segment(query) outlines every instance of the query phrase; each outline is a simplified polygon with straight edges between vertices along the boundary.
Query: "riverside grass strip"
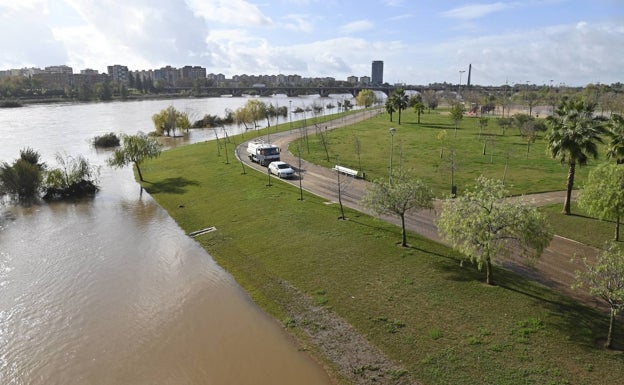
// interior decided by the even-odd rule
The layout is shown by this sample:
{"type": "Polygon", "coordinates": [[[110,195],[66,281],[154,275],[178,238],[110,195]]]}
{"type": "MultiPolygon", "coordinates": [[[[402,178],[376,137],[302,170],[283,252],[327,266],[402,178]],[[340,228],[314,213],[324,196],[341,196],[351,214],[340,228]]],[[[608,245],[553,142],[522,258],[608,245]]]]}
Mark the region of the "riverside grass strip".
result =
{"type": "MultiPolygon", "coordinates": [[[[581,384],[616,383],[621,380],[624,358],[622,353],[600,350],[600,341],[606,333],[607,317],[598,312],[513,273],[499,269],[495,273],[499,286],[491,287],[482,284],[482,274],[469,264],[460,265],[459,257],[446,247],[410,233],[410,248],[396,247],[401,229],[352,210],[346,210],[347,221],[338,220],[338,207],[306,193],[303,201],[298,200],[299,190],[281,182],[267,188],[265,175],[250,170],[243,174],[239,165],[217,156],[216,143],[208,142],[169,150],[159,158],[145,164],[146,181],[143,185],[187,232],[202,227],[207,221],[219,230],[196,239],[219,264],[231,273],[257,303],[277,319],[283,322],[304,347],[323,358],[319,342],[305,332],[302,320],[295,322],[288,311],[302,305],[299,298],[282,289],[284,282],[310,298],[310,302],[327,309],[349,322],[363,336],[409,372],[397,378],[397,382],[410,378],[429,384],[464,383],[495,384],[581,384]]],[[[556,160],[556,172],[544,170],[542,179],[562,179],[553,185],[563,184],[565,176],[556,160]]],[[[623,346],[621,323],[616,328],[616,344],[623,346]]],[[[231,137],[234,143],[250,138],[245,138],[231,137]]],[[[380,154],[378,169],[383,170],[382,159],[380,154]]],[[[340,383],[348,383],[348,379],[339,376],[340,383]]]]}

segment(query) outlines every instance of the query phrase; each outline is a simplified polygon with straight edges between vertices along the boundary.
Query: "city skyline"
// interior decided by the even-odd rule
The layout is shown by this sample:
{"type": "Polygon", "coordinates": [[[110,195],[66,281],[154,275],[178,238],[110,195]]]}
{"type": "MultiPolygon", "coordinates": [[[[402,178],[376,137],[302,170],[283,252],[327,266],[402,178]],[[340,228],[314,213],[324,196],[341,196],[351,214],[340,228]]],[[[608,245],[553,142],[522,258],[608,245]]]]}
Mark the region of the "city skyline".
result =
{"type": "Polygon", "coordinates": [[[105,74],[107,65],[122,64],[132,70],[153,69],[170,65],[178,68],[187,65],[206,67],[208,73],[222,73],[226,75],[298,74],[304,77],[332,77],[340,81],[352,76],[371,76],[371,60],[384,60],[384,82],[413,84],[458,83],[460,75],[472,62],[472,83],[480,85],[523,84],[561,84],[581,86],[591,83],[609,84],[623,81],[624,56],[616,54],[624,49],[624,6],[621,0],[598,0],[591,2],[571,0],[528,0],[475,3],[442,0],[431,4],[412,4],[408,1],[394,0],[367,1],[354,4],[348,2],[307,0],[269,0],[261,2],[238,0],[200,0],[156,1],[131,0],[117,4],[88,0],[0,0],[0,32],[14,38],[0,41],[0,69],[65,65],[78,69],[91,68],[105,74]]]}

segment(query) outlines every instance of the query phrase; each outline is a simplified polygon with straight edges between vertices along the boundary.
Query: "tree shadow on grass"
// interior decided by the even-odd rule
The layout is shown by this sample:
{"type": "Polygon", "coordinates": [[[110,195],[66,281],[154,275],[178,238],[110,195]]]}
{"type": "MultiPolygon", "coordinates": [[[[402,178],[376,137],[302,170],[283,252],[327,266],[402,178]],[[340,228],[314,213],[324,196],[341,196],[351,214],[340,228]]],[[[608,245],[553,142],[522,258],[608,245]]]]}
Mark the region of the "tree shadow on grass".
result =
{"type": "Polygon", "coordinates": [[[454,124],[433,124],[421,123],[421,127],[431,128],[436,129],[455,129],[455,128],[454,124]]]}
{"type": "Polygon", "coordinates": [[[153,182],[145,181],[146,185],[145,187],[147,191],[151,194],[163,193],[174,194],[183,194],[188,190],[184,187],[191,186],[197,186],[201,185],[196,181],[190,180],[180,177],[175,178],[168,178],[164,180],[157,182],[153,182]]]}
{"type": "MultiPolygon", "coordinates": [[[[542,282],[538,279],[527,278],[515,271],[504,269],[498,269],[495,279],[498,286],[502,288],[531,298],[548,310],[550,315],[548,323],[565,333],[572,341],[589,349],[602,349],[606,337],[608,326],[608,311],[604,304],[590,301],[591,306],[560,292],[555,282],[542,282]]],[[[624,322],[617,322],[613,342],[614,350],[622,350],[624,346],[624,340],[622,333],[618,333],[618,329],[624,327],[624,322]]],[[[624,355],[620,355],[620,360],[624,361],[624,355]]]]}

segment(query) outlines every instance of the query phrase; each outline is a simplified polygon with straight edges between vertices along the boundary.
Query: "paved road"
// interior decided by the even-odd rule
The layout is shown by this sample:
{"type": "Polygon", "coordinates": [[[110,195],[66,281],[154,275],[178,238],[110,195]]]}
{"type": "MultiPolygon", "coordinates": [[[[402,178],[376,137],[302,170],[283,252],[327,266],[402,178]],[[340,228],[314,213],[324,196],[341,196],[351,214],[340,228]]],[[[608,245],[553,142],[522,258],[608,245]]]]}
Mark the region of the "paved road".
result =
{"type": "MultiPolygon", "coordinates": [[[[556,235],[549,246],[533,266],[527,266],[522,257],[515,252],[498,260],[505,267],[524,275],[545,285],[597,307],[604,307],[603,303],[577,290],[572,290],[571,286],[574,282],[574,272],[582,268],[579,261],[571,261],[574,255],[594,256],[598,251],[594,248],[556,235]]],[[[307,191],[331,201],[338,202],[337,181],[336,171],[313,164],[302,159],[300,168],[302,177],[301,186],[307,191]]],[[[435,222],[441,204],[438,200],[434,205],[434,209],[419,211],[406,216],[406,228],[433,240],[444,242],[439,236],[435,222]]],[[[348,180],[348,187],[342,190],[342,202],[344,206],[373,215],[375,215],[360,205],[360,200],[371,183],[367,181],[342,175],[341,181],[348,180]]],[[[299,158],[289,148],[289,144],[301,136],[299,129],[271,134],[270,140],[282,148],[281,159],[299,169],[299,158]]],[[[563,204],[565,191],[537,194],[521,197],[536,205],[559,203],[563,204]]],[[[361,112],[323,124],[328,130],[352,124],[370,118],[370,112],[361,112]]],[[[247,143],[243,143],[236,148],[236,156],[250,167],[266,174],[266,168],[249,161],[246,152],[247,143]]],[[[382,219],[400,226],[399,218],[381,215],[382,219]]],[[[298,178],[286,182],[298,187],[300,182],[298,178]]],[[[315,131],[315,126],[308,126],[309,133],[315,131]]]]}

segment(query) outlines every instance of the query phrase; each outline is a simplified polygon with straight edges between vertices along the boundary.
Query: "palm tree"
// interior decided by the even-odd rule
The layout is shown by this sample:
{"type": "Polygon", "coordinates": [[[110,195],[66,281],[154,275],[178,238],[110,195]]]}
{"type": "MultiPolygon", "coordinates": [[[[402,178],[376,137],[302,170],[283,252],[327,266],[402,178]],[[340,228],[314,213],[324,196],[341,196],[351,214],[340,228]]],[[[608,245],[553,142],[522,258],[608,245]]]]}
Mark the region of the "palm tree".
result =
{"type": "Polygon", "coordinates": [[[624,116],[617,114],[613,114],[608,124],[607,129],[607,134],[611,141],[607,145],[607,157],[610,159],[615,159],[617,164],[624,164],[624,116]]]}
{"type": "Polygon", "coordinates": [[[410,98],[409,99],[409,104],[414,110],[417,114],[418,120],[417,124],[421,124],[420,118],[422,113],[424,112],[425,106],[421,95],[417,95],[410,98]]]}
{"type": "Polygon", "coordinates": [[[586,102],[578,98],[570,99],[566,97],[561,102],[553,114],[546,118],[551,127],[547,135],[547,146],[552,157],[568,165],[568,173],[566,189],[566,194],[563,213],[570,216],[571,195],[574,184],[576,165],[582,166],[587,164],[590,157],[596,159],[598,155],[598,143],[604,143],[601,136],[604,132],[603,119],[594,115],[596,104],[586,102]]]}
{"type": "Polygon", "coordinates": [[[385,104],[386,111],[389,113],[390,117],[390,122],[392,122],[392,115],[395,111],[395,103],[394,101],[395,97],[396,96],[392,95],[388,97],[385,104]]]}
{"type": "Polygon", "coordinates": [[[392,98],[395,109],[398,111],[398,123],[400,126],[401,122],[401,111],[407,108],[409,104],[409,97],[405,92],[405,90],[401,89],[396,89],[393,95],[394,96],[393,100],[392,98]]]}

